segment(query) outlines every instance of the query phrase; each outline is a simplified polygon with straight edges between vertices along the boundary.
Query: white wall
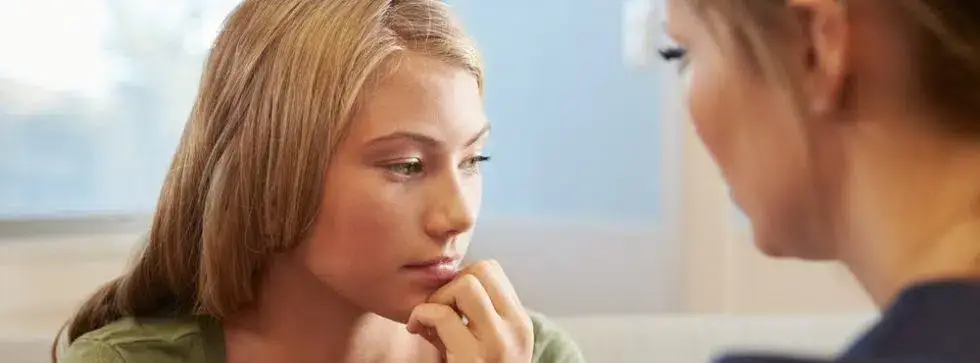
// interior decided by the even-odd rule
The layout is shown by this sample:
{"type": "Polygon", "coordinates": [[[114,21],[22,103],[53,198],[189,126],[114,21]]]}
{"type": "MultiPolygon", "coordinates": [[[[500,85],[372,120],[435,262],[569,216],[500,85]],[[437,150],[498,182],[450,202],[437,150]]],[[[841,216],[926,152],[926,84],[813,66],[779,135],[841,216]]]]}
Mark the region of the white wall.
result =
{"type": "Polygon", "coordinates": [[[835,263],[823,262],[805,262],[797,260],[777,260],[766,257],[752,246],[751,236],[748,231],[742,231],[733,242],[737,245],[732,251],[733,270],[736,274],[732,285],[741,287],[731,290],[730,311],[748,314],[815,313],[856,313],[871,312],[876,309],[869,297],[843,265],[835,263]]]}
{"type": "Polygon", "coordinates": [[[0,241],[0,310],[0,336],[26,337],[33,336],[51,336],[68,317],[74,306],[97,287],[122,271],[130,255],[133,238],[132,234],[107,234],[105,235],[7,238],[0,241]]]}
{"type": "Polygon", "coordinates": [[[569,315],[645,313],[659,313],[679,310],[680,254],[675,238],[670,238],[663,229],[650,226],[606,225],[584,222],[580,223],[531,221],[502,223],[498,221],[485,221],[479,227],[471,255],[475,258],[494,258],[499,259],[522,296],[522,301],[531,307],[552,314],[569,315]]]}

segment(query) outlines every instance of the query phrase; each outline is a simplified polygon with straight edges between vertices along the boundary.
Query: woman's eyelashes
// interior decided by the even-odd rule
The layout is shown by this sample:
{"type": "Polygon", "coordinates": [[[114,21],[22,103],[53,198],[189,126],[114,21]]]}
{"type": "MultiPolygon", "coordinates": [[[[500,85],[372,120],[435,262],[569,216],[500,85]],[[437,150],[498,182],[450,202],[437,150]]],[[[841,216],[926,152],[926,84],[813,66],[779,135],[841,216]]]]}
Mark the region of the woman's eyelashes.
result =
{"type": "Polygon", "coordinates": [[[383,164],[382,167],[389,172],[396,175],[409,177],[420,174],[424,172],[424,167],[420,158],[409,158],[383,164]]]}
{"type": "Polygon", "coordinates": [[[680,71],[687,67],[688,62],[687,49],[677,46],[669,46],[667,47],[661,48],[658,52],[662,59],[667,62],[674,62],[678,63],[680,71]]]}
{"type": "Polygon", "coordinates": [[[676,46],[668,46],[663,48],[659,49],[658,53],[664,60],[669,62],[672,61],[683,59],[686,54],[686,49],[676,46]]]}
{"type": "Polygon", "coordinates": [[[466,159],[460,166],[464,170],[469,171],[475,173],[479,173],[482,164],[490,160],[490,156],[484,155],[477,155],[466,159]]]}
{"type": "MultiPolygon", "coordinates": [[[[384,163],[380,166],[387,172],[401,178],[412,178],[421,176],[430,171],[431,167],[426,165],[421,158],[413,157],[384,163]]],[[[490,160],[490,157],[486,155],[475,155],[465,159],[458,165],[458,169],[460,169],[467,173],[479,174],[482,164],[490,160]]]]}

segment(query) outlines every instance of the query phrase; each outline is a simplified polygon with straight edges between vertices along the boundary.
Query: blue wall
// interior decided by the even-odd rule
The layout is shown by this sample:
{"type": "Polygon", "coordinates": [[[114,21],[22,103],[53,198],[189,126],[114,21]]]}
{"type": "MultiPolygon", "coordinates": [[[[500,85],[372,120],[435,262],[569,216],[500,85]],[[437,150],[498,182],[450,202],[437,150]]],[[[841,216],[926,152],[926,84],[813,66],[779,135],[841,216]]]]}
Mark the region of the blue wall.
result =
{"type": "Polygon", "coordinates": [[[660,144],[656,79],[652,71],[631,69],[623,62],[621,47],[621,2],[608,0],[457,0],[449,2],[461,16],[468,30],[476,39],[486,60],[488,113],[494,127],[488,152],[495,158],[487,167],[484,215],[494,217],[535,217],[614,220],[652,220],[660,216],[660,144]]]}

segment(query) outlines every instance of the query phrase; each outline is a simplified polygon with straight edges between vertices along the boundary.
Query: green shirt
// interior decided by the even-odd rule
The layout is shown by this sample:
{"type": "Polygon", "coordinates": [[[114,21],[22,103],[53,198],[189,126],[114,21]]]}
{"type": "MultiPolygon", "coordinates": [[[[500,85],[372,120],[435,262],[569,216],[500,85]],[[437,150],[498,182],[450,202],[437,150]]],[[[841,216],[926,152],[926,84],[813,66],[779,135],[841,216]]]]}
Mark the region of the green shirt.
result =
{"type": "MultiPolygon", "coordinates": [[[[181,319],[146,319],[124,318],[82,336],[75,340],[61,355],[59,362],[70,363],[224,363],[224,340],[220,325],[212,319],[188,317],[181,319]]],[[[531,313],[534,335],[533,363],[584,363],[585,360],[578,347],[564,331],[541,315],[536,313],[531,313]]]]}

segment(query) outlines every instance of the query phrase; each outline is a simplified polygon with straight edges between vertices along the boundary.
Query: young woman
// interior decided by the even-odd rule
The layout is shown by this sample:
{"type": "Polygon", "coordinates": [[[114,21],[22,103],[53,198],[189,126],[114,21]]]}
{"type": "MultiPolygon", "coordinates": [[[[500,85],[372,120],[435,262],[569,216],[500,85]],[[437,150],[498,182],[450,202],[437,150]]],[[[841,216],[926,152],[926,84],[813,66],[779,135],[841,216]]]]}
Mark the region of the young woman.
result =
{"type": "MultiPolygon", "coordinates": [[[[835,259],[845,263],[884,311],[880,322],[840,356],[840,362],[980,362],[980,83],[980,1],[943,0],[670,0],[668,31],[679,46],[663,50],[664,57],[677,61],[686,79],[690,114],[700,136],[722,169],[735,199],[751,219],[758,247],[770,255],[811,259],[835,259]]],[[[728,357],[724,362],[790,362],[776,357],[728,357]]]]}
{"type": "Polygon", "coordinates": [[[567,336],[539,315],[527,313],[499,265],[487,260],[459,270],[481,204],[481,150],[490,129],[482,107],[483,75],[476,51],[441,1],[436,0],[245,0],[228,19],[209,57],[197,99],[162,192],[145,249],[132,270],[105,286],[86,302],[67,326],[67,348],[60,360],[71,363],[228,362],[576,362],[584,360],[567,336]]]}

